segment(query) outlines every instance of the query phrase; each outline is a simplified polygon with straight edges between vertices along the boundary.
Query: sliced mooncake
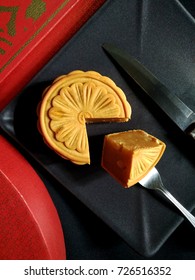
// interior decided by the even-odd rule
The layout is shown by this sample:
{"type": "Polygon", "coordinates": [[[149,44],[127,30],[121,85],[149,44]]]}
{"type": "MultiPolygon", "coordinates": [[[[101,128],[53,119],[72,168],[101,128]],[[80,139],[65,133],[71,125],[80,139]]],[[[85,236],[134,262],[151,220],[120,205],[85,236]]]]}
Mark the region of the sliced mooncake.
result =
{"type": "Polygon", "coordinates": [[[164,152],[166,145],[161,141],[155,137],[149,134],[142,130],[130,130],[122,132],[105,135],[102,156],[102,166],[105,170],[125,187],[129,187],[135,184],[141,180],[157,163],[160,159],[164,152]]]}
{"type": "Polygon", "coordinates": [[[45,90],[42,100],[39,105],[39,128],[45,142],[57,153],[64,158],[69,160],[77,164],[90,164],[90,156],[86,123],[101,122],[125,122],[129,120],[131,116],[131,107],[127,100],[123,91],[109,78],[94,71],[89,71],[85,72],[77,70],[65,75],[61,76],[56,79],[51,86],[45,90]]]}

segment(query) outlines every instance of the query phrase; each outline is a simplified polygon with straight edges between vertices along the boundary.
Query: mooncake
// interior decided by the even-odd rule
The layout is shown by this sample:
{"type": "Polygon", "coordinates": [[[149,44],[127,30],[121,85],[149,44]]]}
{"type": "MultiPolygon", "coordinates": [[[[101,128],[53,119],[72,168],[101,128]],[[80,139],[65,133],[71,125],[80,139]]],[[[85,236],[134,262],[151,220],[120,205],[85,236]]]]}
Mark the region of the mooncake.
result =
{"type": "Polygon", "coordinates": [[[39,129],[47,145],[62,157],[76,164],[90,164],[90,155],[88,138],[86,126],[87,123],[102,122],[125,122],[129,120],[131,116],[131,107],[124,92],[109,77],[103,76],[99,73],[94,71],[89,71],[85,72],[80,70],[76,70],[66,75],[63,75],[54,80],[54,82],[45,90],[41,101],[39,105],[38,116],[39,114],[39,129]]]}
{"type": "Polygon", "coordinates": [[[102,155],[102,160],[101,164],[103,168],[123,186],[127,188],[133,186],[143,178],[158,162],[162,156],[166,147],[165,143],[153,136],[142,130],[130,130],[126,131],[117,133],[109,134],[104,137],[104,141],[102,155]]]}

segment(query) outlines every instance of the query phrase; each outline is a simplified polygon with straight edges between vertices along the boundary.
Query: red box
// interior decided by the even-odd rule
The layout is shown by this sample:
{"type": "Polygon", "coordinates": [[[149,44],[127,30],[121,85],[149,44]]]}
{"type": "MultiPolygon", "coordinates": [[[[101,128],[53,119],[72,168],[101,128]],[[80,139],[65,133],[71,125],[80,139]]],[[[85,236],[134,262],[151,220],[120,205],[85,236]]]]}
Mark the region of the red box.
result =
{"type": "Polygon", "coordinates": [[[106,0],[58,0],[54,1],[48,0],[0,0],[0,82],[1,93],[0,94],[0,110],[4,108],[21,90],[43,66],[75,33],[95,12],[106,0]]]}

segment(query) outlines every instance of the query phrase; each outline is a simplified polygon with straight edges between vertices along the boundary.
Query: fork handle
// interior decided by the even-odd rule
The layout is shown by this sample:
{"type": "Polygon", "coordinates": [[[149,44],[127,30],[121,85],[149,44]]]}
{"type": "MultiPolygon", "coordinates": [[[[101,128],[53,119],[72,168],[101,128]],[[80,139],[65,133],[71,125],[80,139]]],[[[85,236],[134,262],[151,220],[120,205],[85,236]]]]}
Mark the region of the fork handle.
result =
{"type": "Polygon", "coordinates": [[[189,221],[195,228],[195,217],[184,207],[179,203],[177,199],[175,199],[175,197],[167,190],[163,188],[158,188],[159,192],[160,191],[173,203],[182,213],[189,221]]]}

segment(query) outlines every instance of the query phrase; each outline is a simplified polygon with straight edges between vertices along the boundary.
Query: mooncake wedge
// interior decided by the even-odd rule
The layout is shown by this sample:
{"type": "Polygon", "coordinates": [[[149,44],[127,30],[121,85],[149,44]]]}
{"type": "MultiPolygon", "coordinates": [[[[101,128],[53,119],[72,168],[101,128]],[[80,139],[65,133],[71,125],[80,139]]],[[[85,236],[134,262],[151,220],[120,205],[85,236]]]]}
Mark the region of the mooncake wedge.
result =
{"type": "Polygon", "coordinates": [[[102,161],[101,163],[103,168],[123,186],[127,188],[133,186],[143,178],[158,162],[162,156],[166,147],[165,143],[153,136],[142,130],[131,130],[127,131],[105,135],[102,156],[102,161]]]}
{"type": "Polygon", "coordinates": [[[54,80],[51,86],[46,89],[39,106],[39,128],[46,144],[62,157],[71,161],[77,164],[90,164],[90,155],[86,123],[103,122],[125,122],[129,120],[131,116],[131,107],[126,98],[124,93],[109,77],[103,76],[97,72],[93,71],[84,72],[84,71],[77,70],[65,75],[63,75],[54,80]]]}

